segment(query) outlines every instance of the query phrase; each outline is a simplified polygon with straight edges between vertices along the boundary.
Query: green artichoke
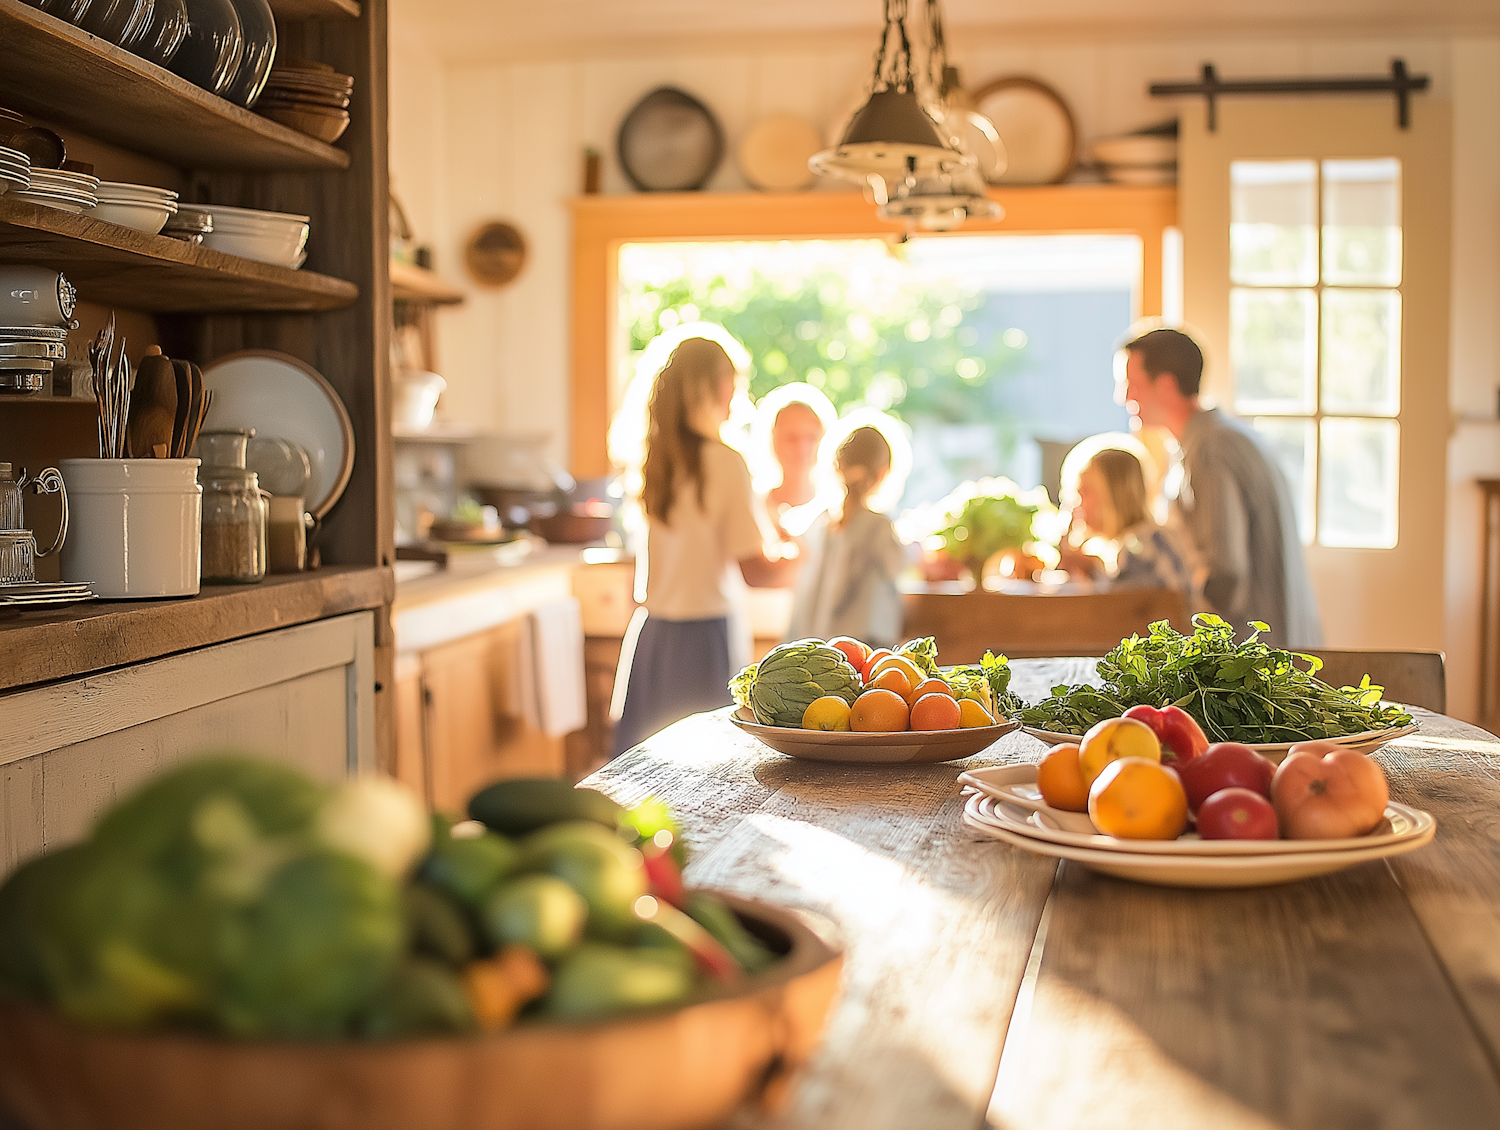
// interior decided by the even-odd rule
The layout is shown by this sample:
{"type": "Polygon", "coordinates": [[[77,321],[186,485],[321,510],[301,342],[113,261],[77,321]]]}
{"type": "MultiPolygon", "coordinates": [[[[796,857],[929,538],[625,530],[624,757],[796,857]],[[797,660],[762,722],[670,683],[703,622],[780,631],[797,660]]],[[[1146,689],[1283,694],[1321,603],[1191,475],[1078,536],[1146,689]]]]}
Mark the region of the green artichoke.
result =
{"type": "Polygon", "coordinates": [[[772,650],[759,663],[750,697],[756,720],[765,725],[799,728],[806,708],[819,697],[835,695],[852,704],[861,691],[861,679],[842,652],[817,639],[805,639],[784,644],[772,650]]]}

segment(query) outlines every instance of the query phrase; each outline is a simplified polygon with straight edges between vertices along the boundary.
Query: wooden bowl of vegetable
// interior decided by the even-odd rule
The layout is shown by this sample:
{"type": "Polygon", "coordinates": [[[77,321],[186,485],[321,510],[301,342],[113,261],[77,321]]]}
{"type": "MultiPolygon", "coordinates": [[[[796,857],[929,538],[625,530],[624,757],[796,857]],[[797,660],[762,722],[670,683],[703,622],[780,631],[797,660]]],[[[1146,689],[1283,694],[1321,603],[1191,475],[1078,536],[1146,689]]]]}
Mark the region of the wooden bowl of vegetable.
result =
{"type": "Polygon", "coordinates": [[[841,956],[822,929],[801,915],[737,899],[727,899],[745,926],[781,956],[778,962],[739,988],[673,1008],[587,1025],[529,1021],[490,1035],[380,1043],[240,1043],[178,1034],[131,1036],[84,1029],[33,1003],[0,1002],[0,1101],[30,1130],[633,1130],[682,1130],[719,1125],[739,1104],[777,1093],[774,1084],[806,1062],[816,1048],[839,984],[841,956]]]}

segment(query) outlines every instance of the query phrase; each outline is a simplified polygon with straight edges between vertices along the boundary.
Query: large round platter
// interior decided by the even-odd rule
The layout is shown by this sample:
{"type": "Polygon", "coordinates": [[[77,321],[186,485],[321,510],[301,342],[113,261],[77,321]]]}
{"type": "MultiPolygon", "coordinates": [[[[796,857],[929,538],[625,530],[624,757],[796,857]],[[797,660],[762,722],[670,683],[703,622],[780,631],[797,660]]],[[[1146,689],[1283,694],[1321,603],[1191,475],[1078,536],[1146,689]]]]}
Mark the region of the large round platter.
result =
{"type": "Polygon", "coordinates": [[[1050,842],[1031,836],[1034,826],[998,817],[993,799],[981,793],[971,794],[963,812],[966,825],[983,835],[1040,855],[1077,862],[1103,874],[1150,884],[1191,888],[1232,888],[1274,885],[1330,873],[1361,863],[1388,858],[1423,847],[1435,833],[1435,821],[1423,837],[1358,850],[1305,852],[1243,856],[1211,856],[1187,854],[1152,854],[1088,849],[1050,842]]]}
{"type": "Polygon", "coordinates": [[[0,1104],[34,1130],[108,1126],[112,1130],[307,1130],[312,1127],[358,1127],[362,1130],[612,1130],[636,1127],[673,1130],[722,1125],[743,1102],[776,1092],[782,1079],[808,1061],[816,1050],[840,981],[841,957],[826,927],[815,928],[799,914],[729,897],[737,916],[786,957],[734,991],[683,1005],[590,1024],[524,1022],[494,1035],[380,1043],[237,1043],[182,1034],[134,1036],[80,1029],[35,1006],[0,999],[0,1104]]]}
{"type": "Polygon", "coordinates": [[[1366,836],[1331,840],[1203,840],[1192,832],[1173,840],[1123,840],[1097,833],[1087,814],[1062,811],[1047,805],[1036,787],[1036,765],[1027,765],[975,769],[960,775],[959,782],[977,789],[992,802],[984,811],[1018,834],[1065,846],[1118,853],[1184,856],[1254,856],[1306,854],[1310,852],[1360,851],[1415,841],[1428,842],[1436,825],[1430,813],[1394,802],[1388,804],[1384,823],[1366,836]],[[1026,828],[1011,827],[1018,822],[1026,828]]]}
{"type": "MultiPolygon", "coordinates": [[[[1419,725],[1414,722],[1405,726],[1368,731],[1326,739],[1362,753],[1369,754],[1390,742],[1417,732],[1419,725]]],[[[1036,727],[1023,725],[1022,731],[1051,745],[1079,742],[1082,735],[1050,731],[1036,727]]],[[[1249,748],[1278,763],[1283,760],[1294,745],[1301,744],[1301,741],[1282,743],[1245,743],[1249,748]]]]}
{"type": "Polygon", "coordinates": [[[1017,728],[1017,723],[1009,721],[994,726],[944,731],[908,731],[891,733],[835,732],[768,726],[757,723],[749,712],[741,708],[731,713],[731,722],[778,752],[797,758],[827,762],[873,764],[927,763],[957,760],[977,754],[1017,728]]]}
{"type": "Polygon", "coordinates": [[[354,439],[350,418],[336,392],[318,372],[295,357],[275,351],[249,350],[222,357],[203,371],[204,386],[214,394],[205,427],[209,429],[253,428],[262,437],[276,437],[300,445],[307,455],[312,472],[305,495],[308,511],[318,518],[324,517],[341,495],[351,475],[354,458],[354,439]]]}
{"type": "Polygon", "coordinates": [[[973,108],[990,119],[1004,144],[1007,160],[1001,172],[991,178],[991,183],[1032,185],[1056,183],[1066,179],[1076,160],[1077,132],[1071,111],[1059,94],[1046,84],[1025,76],[1008,76],[993,81],[973,92],[973,108]]]}
{"type": "Polygon", "coordinates": [[[646,94],[627,115],[618,132],[617,147],[621,167],[632,184],[640,191],[685,191],[701,189],[715,172],[723,156],[724,140],[720,124],[704,104],[685,91],[665,85],[646,94]]]}

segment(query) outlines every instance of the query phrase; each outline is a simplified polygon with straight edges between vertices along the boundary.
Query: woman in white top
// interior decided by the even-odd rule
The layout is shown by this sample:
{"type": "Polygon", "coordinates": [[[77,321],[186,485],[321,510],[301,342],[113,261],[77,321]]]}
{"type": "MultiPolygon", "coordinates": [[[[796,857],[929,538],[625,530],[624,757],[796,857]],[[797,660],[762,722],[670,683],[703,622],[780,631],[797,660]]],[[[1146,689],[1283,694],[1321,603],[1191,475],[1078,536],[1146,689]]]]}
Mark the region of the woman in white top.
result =
{"type": "Polygon", "coordinates": [[[750,474],[743,458],[718,438],[736,392],[739,375],[723,345],[702,336],[681,340],[655,379],[649,399],[640,500],[647,521],[644,616],[638,614],[625,641],[617,683],[625,691],[613,745],[619,754],[671,723],[690,714],[730,704],[727,682],[733,673],[730,635],[731,591],[740,578],[752,585],[786,584],[792,563],[767,558],[765,537],[756,517],[750,474]]]}

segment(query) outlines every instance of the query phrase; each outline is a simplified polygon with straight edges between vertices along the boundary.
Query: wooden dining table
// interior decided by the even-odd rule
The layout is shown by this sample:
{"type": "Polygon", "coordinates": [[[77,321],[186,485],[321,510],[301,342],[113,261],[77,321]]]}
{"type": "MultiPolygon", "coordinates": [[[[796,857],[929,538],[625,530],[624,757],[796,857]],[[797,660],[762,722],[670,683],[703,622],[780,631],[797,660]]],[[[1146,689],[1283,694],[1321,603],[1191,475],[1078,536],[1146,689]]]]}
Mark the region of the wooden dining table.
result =
{"type": "MultiPolygon", "coordinates": [[[[1018,730],[961,763],[866,766],[796,760],[773,752],[732,725],[726,710],[685,718],[618,758],[585,782],[628,804],[651,794],[671,805],[691,848],[688,883],[811,912],[831,925],[845,947],[842,987],[820,1047],[776,1111],[742,1111],[735,1127],[1066,1130],[1493,1129],[1500,1126],[1500,738],[1447,716],[1414,709],[1421,730],[1376,752],[1395,799],[1436,815],[1434,842],[1410,854],[1280,886],[1237,890],[1173,889],[1115,879],[981,837],[963,823],[959,771],[1039,760],[1044,744],[1018,730]]],[[[1014,660],[1013,690],[1033,700],[1056,684],[1092,678],[1093,659],[1014,660]]]]}

